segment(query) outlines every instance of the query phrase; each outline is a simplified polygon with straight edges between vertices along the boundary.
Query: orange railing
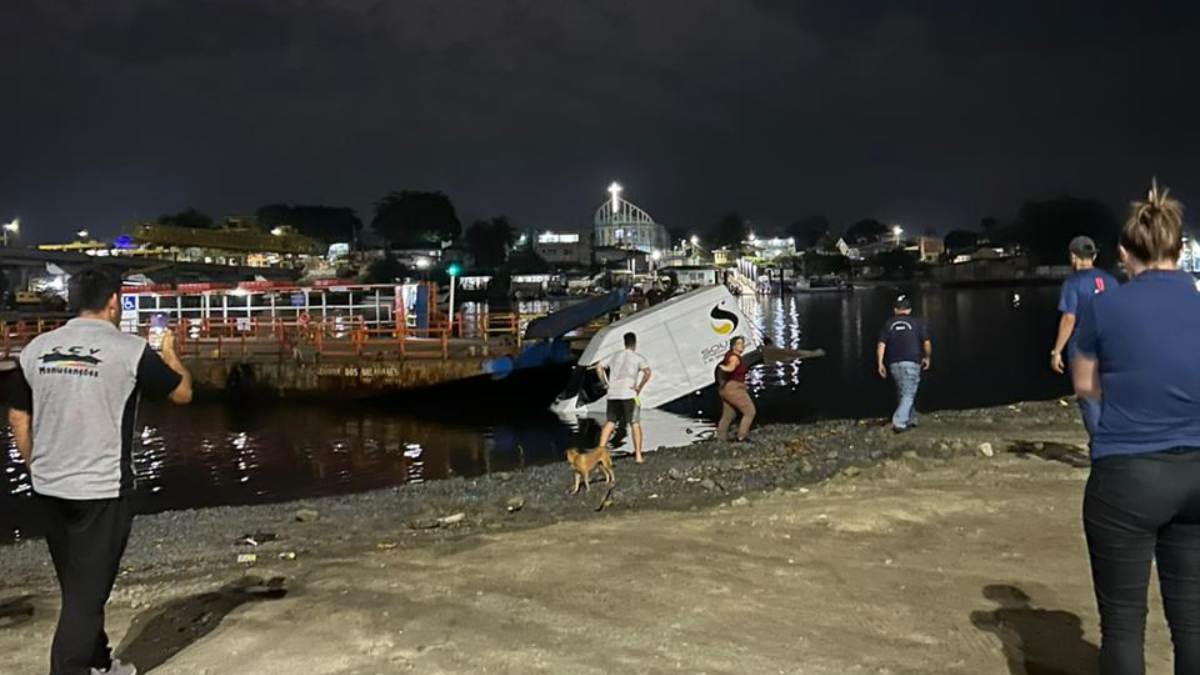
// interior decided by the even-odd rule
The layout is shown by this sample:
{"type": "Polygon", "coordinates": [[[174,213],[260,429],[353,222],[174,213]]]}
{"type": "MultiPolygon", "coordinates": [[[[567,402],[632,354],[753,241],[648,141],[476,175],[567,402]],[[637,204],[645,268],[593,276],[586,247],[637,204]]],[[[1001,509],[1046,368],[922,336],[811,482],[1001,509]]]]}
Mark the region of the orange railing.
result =
{"type": "MultiPolygon", "coordinates": [[[[176,335],[177,352],[183,357],[193,359],[254,358],[293,358],[311,354],[321,358],[355,358],[448,359],[458,354],[483,355],[480,346],[520,345],[522,332],[530,317],[506,313],[489,313],[466,315],[458,313],[451,324],[446,314],[432,316],[426,328],[408,327],[402,317],[394,324],[370,324],[362,317],[328,317],[322,320],[305,321],[249,318],[222,318],[173,320],[168,323],[176,335]]],[[[8,357],[16,353],[38,334],[60,327],[64,321],[35,320],[0,323],[0,357],[8,357]]],[[[136,325],[136,334],[149,338],[150,323],[136,325]]]]}
{"type": "Polygon", "coordinates": [[[20,320],[13,322],[0,322],[0,358],[8,358],[15,354],[37,335],[60,327],[65,324],[65,320],[56,319],[52,320],[42,319],[20,320]]]}

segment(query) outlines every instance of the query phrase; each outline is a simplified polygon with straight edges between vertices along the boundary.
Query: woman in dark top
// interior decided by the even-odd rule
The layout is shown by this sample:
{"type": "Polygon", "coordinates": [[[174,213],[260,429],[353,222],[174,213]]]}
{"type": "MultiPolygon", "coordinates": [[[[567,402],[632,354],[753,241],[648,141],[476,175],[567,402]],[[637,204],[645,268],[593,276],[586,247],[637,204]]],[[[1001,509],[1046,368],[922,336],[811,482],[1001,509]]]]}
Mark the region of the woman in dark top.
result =
{"type": "Polygon", "coordinates": [[[742,357],[745,347],[744,337],[734,337],[731,342],[731,347],[718,367],[720,374],[718,378],[719,395],[722,401],[722,412],[715,436],[720,440],[728,440],[728,428],[737,414],[741,413],[741,421],[738,428],[737,441],[747,441],[749,430],[756,413],[756,409],[747,389],[745,382],[747,367],[742,357]]]}
{"type": "Polygon", "coordinates": [[[1083,516],[1101,622],[1101,674],[1140,675],[1144,672],[1144,636],[1151,562],[1156,560],[1164,608],[1175,650],[1175,674],[1200,674],[1200,296],[1192,276],[1175,268],[1182,246],[1182,206],[1154,185],[1145,202],[1136,202],[1120,233],[1120,256],[1132,280],[1127,284],[1096,296],[1080,317],[1076,355],[1072,364],[1074,385],[1079,396],[1100,402],[1101,411],[1091,448],[1093,464],[1085,492],[1083,516]]]}

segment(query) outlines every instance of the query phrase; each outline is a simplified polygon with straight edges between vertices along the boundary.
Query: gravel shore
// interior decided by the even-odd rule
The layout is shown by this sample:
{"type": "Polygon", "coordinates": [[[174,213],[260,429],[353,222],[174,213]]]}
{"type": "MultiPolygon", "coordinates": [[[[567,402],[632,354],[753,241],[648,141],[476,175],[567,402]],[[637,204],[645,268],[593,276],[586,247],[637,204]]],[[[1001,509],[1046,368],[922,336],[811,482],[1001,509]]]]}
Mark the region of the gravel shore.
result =
{"type": "MultiPolygon", "coordinates": [[[[616,461],[617,488],[568,497],[571,475],[566,463],[476,478],[411,485],[352,496],[283,504],[208,509],[140,517],[106,614],[118,656],[155,675],[455,673],[800,673],[811,675],[940,673],[982,675],[1039,672],[1085,675],[1096,672],[1098,625],[1078,513],[1088,463],[1074,403],[1051,401],[926,415],[919,429],[896,436],[878,420],[761,427],[749,445],[708,442],[653,453],[641,467],[626,458],[616,461]]],[[[42,542],[0,548],[0,651],[13,675],[42,674],[59,602],[42,542]]],[[[1152,673],[1168,668],[1169,640],[1153,593],[1146,654],[1152,673]]]]}
{"type": "MultiPolygon", "coordinates": [[[[261,560],[294,554],[299,557],[345,554],[363,548],[415,546],[476,533],[543,526],[555,522],[612,516],[640,509],[687,510],[733,501],[744,495],[811,485],[842,472],[851,475],[867,466],[910,458],[947,458],[967,454],[1019,452],[1053,455],[1086,465],[1085,440],[1074,403],[1056,400],[974,410],[938,412],[923,416],[920,427],[896,436],[883,420],[829,421],[806,425],[770,425],[754,429],[751,442],[738,444],[707,440],[685,447],[661,449],[648,455],[646,464],[636,465],[629,457],[615,460],[616,485],[610,493],[596,475],[590,492],[567,495],[572,479],[567,463],[533,467],[518,471],[408,485],[354,495],[273,504],[212,508],[138,516],[124,561],[125,575],[178,575],[215,566],[235,566],[239,555],[252,554],[261,560]],[[267,534],[257,546],[236,544],[244,535],[267,534]]],[[[6,572],[0,588],[50,581],[53,577],[43,542],[34,540],[0,548],[0,564],[6,572]]]]}

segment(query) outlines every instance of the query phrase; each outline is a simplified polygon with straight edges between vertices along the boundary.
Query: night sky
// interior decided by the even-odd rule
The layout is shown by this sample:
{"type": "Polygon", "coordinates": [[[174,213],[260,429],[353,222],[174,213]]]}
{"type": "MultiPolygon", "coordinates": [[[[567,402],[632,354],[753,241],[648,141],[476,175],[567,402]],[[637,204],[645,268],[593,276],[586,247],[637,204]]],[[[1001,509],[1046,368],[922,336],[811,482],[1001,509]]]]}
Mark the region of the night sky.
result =
{"type": "Polygon", "coordinates": [[[626,187],[625,195],[665,224],[703,229],[735,209],[765,232],[803,216],[823,213],[839,226],[867,216],[915,229],[974,226],[982,216],[1012,217],[1024,199],[1067,192],[1123,207],[1156,175],[1183,200],[1200,208],[1199,3],[1017,2],[859,2],[759,0],[539,0],[225,0],[3,0],[0,8],[0,221],[20,215],[26,241],[60,239],[83,227],[112,236],[126,223],[193,206],[215,215],[246,213],[269,201],[353,206],[369,222],[371,204],[390,189],[441,189],[451,196],[463,221],[503,214],[523,228],[585,227],[614,178],[626,187]]]}

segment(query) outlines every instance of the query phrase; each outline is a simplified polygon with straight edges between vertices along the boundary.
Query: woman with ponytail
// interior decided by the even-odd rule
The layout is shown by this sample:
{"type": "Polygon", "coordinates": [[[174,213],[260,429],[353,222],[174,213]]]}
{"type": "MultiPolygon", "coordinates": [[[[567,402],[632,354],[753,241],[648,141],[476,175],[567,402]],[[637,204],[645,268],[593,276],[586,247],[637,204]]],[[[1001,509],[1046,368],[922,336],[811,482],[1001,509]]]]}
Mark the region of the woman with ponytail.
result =
{"type": "Polygon", "coordinates": [[[1077,395],[1100,402],[1101,412],[1091,446],[1092,467],[1085,491],[1083,517],[1101,623],[1100,672],[1104,675],[1140,675],[1144,673],[1144,634],[1151,563],[1156,560],[1164,609],[1175,649],[1175,674],[1200,674],[1200,294],[1191,275],[1176,269],[1182,246],[1182,204],[1168,197],[1168,191],[1153,184],[1145,201],[1135,202],[1120,234],[1119,254],[1132,280],[1097,297],[1081,314],[1077,350],[1071,369],[1077,395]]]}

